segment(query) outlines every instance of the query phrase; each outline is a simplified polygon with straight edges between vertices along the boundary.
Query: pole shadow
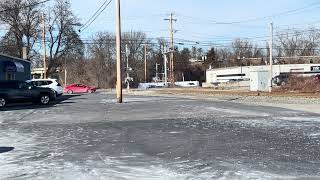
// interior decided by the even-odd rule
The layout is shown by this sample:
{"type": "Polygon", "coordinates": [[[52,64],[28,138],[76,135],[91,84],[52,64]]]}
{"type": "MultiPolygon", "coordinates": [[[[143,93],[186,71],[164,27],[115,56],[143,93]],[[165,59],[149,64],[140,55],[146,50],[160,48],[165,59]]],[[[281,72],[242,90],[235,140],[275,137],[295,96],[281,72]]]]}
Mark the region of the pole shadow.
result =
{"type": "Polygon", "coordinates": [[[15,149],[13,148],[15,147],[0,147],[0,153],[4,153],[9,152],[15,149]]]}

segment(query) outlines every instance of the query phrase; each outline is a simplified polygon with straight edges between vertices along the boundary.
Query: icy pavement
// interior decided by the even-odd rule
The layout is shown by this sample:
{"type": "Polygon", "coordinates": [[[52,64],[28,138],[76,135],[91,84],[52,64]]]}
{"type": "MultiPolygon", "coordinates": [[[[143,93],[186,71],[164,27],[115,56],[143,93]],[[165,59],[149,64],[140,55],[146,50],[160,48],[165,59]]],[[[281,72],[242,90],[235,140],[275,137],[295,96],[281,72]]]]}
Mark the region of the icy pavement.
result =
{"type": "Polygon", "coordinates": [[[0,154],[0,179],[90,179],[207,179],[320,179],[320,118],[318,114],[309,113],[273,107],[249,106],[228,102],[222,102],[166,97],[128,97],[125,104],[115,104],[112,95],[91,94],[72,97],[50,107],[35,107],[28,105],[20,108],[10,107],[0,111],[0,147],[15,147],[12,151],[0,154]]]}

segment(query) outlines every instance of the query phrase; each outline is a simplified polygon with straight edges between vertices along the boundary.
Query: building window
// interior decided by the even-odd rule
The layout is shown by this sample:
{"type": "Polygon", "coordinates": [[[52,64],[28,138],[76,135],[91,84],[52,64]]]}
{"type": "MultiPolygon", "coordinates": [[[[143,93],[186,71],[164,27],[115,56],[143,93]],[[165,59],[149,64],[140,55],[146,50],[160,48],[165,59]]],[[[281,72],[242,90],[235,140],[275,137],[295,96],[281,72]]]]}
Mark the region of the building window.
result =
{"type": "Polygon", "coordinates": [[[241,76],[246,76],[246,74],[227,74],[225,75],[217,75],[217,77],[229,77],[240,76],[243,77],[241,76]]]}
{"type": "Polygon", "coordinates": [[[15,80],[15,73],[13,72],[6,72],[5,77],[6,80],[15,80]]]}

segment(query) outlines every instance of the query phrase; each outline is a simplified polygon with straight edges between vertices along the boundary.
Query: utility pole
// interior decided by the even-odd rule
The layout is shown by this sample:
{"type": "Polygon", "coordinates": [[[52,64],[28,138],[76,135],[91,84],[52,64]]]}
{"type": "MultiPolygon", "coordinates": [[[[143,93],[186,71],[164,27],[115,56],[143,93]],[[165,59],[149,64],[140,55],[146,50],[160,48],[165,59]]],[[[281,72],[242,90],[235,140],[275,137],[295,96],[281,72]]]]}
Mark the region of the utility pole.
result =
{"type": "Polygon", "coordinates": [[[270,67],[269,82],[270,83],[269,90],[270,94],[272,91],[272,87],[273,71],[273,22],[271,22],[270,25],[270,46],[269,44],[270,48],[269,46],[270,50],[270,67]]]}
{"type": "Polygon", "coordinates": [[[170,80],[171,84],[173,85],[175,84],[174,80],[175,82],[174,71],[174,36],[173,21],[177,21],[177,19],[174,19],[173,16],[175,14],[171,13],[170,14],[170,18],[168,19],[163,19],[169,21],[170,40],[170,53],[171,51],[170,58],[170,64],[169,62],[170,70],[170,74],[169,72],[170,80]]]}
{"type": "Polygon", "coordinates": [[[147,83],[147,46],[145,43],[144,48],[144,56],[145,56],[144,58],[145,60],[144,64],[145,68],[144,66],[145,70],[145,83],[147,83]]]}
{"type": "Polygon", "coordinates": [[[167,67],[168,59],[166,53],[167,52],[163,52],[164,60],[164,78],[165,86],[166,88],[168,84],[167,79],[168,81],[167,72],[167,67]]]}
{"type": "Polygon", "coordinates": [[[127,43],[126,46],[126,61],[127,67],[126,68],[126,72],[127,76],[126,74],[127,86],[127,90],[131,89],[130,88],[130,82],[129,78],[130,80],[129,67],[129,51],[127,43]]]}
{"type": "Polygon", "coordinates": [[[164,73],[163,71],[165,87],[167,87],[168,83],[167,82],[168,78],[167,77],[167,69],[168,71],[167,66],[168,61],[167,54],[168,53],[166,48],[164,45],[161,49],[163,57],[164,62],[163,63],[164,67],[163,69],[164,73]]]}
{"type": "Polygon", "coordinates": [[[161,64],[156,63],[156,80],[158,83],[159,76],[158,73],[159,75],[158,70],[158,66],[161,64]]]}
{"type": "Polygon", "coordinates": [[[42,15],[42,21],[43,29],[42,33],[43,45],[43,62],[44,74],[43,78],[46,79],[47,77],[47,72],[46,57],[46,32],[45,17],[43,12],[42,15]]]}
{"type": "Polygon", "coordinates": [[[117,85],[116,84],[117,99],[118,103],[122,103],[123,102],[122,85],[122,74],[121,69],[122,71],[121,64],[121,54],[122,56],[121,49],[121,13],[120,4],[120,0],[116,0],[115,6],[116,6],[115,14],[116,20],[116,52],[117,64],[117,85]]]}
{"type": "Polygon", "coordinates": [[[64,83],[66,88],[67,84],[67,71],[66,62],[66,58],[64,58],[64,67],[65,65],[64,70],[64,75],[65,73],[64,78],[64,83]]]}
{"type": "Polygon", "coordinates": [[[184,72],[182,72],[182,79],[184,83],[185,81],[184,72]]]}

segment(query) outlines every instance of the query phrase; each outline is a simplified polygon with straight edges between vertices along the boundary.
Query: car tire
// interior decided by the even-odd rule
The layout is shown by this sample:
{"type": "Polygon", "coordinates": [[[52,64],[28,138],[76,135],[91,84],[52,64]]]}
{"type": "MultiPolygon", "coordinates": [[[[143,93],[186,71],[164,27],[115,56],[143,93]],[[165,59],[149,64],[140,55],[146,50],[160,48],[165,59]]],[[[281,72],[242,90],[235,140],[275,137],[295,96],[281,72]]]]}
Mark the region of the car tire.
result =
{"type": "Polygon", "coordinates": [[[87,92],[90,94],[94,92],[93,90],[88,90],[87,92]]]}
{"type": "Polygon", "coordinates": [[[50,103],[50,99],[51,100],[49,95],[45,94],[41,95],[40,96],[39,103],[42,105],[48,105],[50,103]]]}
{"type": "Polygon", "coordinates": [[[0,98],[0,108],[3,107],[5,107],[7,103],[5,98],[1,97],[0,98]]]}
{"type": "Polygon", "coordinates": [[[69,94],[73,94],[73,91],[72,90],[68,90],[67,93],[69,94]]]}

